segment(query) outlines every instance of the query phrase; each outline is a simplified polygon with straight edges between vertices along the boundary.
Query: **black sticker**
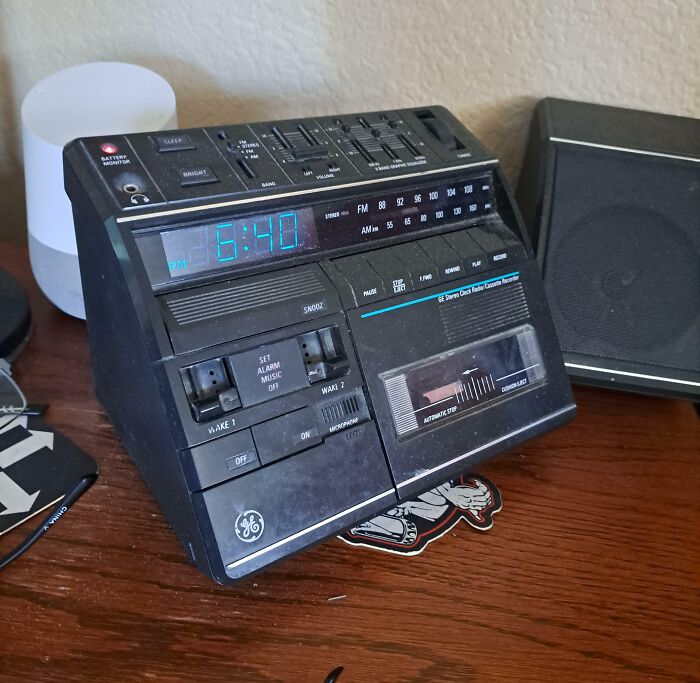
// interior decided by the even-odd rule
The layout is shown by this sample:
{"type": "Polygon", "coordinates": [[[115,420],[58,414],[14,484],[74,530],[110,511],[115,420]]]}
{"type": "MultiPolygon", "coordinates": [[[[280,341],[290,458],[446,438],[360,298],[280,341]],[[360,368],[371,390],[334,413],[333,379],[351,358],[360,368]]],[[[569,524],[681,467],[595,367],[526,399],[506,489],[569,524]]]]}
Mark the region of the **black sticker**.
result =
{"type": "Polygon", "coordinates": [[[368,547],[402,555],[412,556],[421,553],[429,543],[444,535],[462,519],[475,529],[482,531],[489,529],[493,523],[493,515],[501,510],[502,502],[500,492],[492,482],[483,476],[471,473],[460,476],[422,494],[410,501],[404,502],[344,532],[337,537],[348,544],[368,547]]]}
{"type": "Polygon", "coordinates": [[[63,498],[84,477],[97,472],[97,465],[91,458],[39,418],[21,416],[5,426],[0,418],[0,536],[63,498]]]}

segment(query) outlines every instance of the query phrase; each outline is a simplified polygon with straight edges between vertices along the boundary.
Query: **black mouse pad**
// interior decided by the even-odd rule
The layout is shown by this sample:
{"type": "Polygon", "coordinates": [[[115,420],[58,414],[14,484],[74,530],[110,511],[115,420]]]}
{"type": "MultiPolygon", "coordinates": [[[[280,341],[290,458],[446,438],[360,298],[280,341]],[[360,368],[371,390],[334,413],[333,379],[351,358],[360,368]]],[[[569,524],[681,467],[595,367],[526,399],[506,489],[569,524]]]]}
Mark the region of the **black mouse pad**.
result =
{"type": "Polygon", "coordinates": [[[40,418],[21,416],[13,420],[11,424],[4,424],[0,417],[0,536],[47,508],[59,502],[83,477],[97,473],[98,468],[95,461],[40,418]]]}

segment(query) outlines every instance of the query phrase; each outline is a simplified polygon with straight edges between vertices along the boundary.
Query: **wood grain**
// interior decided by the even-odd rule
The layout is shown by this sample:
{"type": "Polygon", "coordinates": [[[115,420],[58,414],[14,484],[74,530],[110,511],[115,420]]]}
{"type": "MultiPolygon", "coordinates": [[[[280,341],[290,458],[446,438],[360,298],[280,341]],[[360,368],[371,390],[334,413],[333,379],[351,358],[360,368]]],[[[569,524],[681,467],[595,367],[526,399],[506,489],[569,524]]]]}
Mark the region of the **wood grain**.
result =
{"type": "MultiPolygon", "coordinates": [[[[700,424],[690,404],[583,388],[576,389],[579,412],[572,424],[478,468],[502,489],[504,507],[490,532],[479,534],[461,523],[417,558],[398,558],[331,540],[231,588],[217,587],[191,567],[92,395],[84,324],[55,310],[33,285],[24,247],[0,244],[0,265],[19,277],[30,291],[35,323],[33,341],[14,365],[15,375],[31,401],[49,401],[48,420],[100,462],[100,481],[34,549],[0,575],[0,680],[39,683],[46,681],[245,681],[321,683],[334,666],[346,667],[339,683],[434,681],[700,681],[700,424]]],[[[0,539],[0,553],[19,541],[20,530],[0,539]]]]}

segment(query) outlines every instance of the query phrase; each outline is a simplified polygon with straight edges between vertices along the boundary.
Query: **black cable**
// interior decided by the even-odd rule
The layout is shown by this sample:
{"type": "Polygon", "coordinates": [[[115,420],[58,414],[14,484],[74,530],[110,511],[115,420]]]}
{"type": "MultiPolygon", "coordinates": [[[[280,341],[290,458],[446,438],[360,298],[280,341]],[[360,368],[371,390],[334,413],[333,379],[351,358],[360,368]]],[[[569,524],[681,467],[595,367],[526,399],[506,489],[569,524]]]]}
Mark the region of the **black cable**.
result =
{"type": "Polygon", "coordinates": [[[83,477],[77,484],[58,504],[53,510],[35,530],[20,544],[4,557],[0,561],[0,571],[6,567],[25,552],[45,534],[93,484],[97,477],[97,473],[83,477]]]}
{"type": "Polygon", "coordinates": [[[344,669],[342,666],[337,667],[329,673],[324,682],[325,683],[336,683],[340,675],[344,669]]]}

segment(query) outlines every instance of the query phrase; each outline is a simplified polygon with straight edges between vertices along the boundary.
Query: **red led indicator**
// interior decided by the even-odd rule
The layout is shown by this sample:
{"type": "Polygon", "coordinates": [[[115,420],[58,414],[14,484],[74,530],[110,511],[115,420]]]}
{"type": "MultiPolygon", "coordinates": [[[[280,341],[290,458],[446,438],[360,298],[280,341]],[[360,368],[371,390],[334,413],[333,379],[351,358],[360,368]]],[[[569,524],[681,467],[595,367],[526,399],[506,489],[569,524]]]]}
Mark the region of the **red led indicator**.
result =
{"type": "Polygon", "coordinates": [[[102,152],[109,155],[115,154],[118,150],[117,146],[110,142],[101,144],[101,148],[102,152]]]}

